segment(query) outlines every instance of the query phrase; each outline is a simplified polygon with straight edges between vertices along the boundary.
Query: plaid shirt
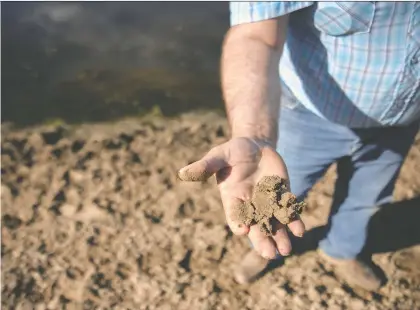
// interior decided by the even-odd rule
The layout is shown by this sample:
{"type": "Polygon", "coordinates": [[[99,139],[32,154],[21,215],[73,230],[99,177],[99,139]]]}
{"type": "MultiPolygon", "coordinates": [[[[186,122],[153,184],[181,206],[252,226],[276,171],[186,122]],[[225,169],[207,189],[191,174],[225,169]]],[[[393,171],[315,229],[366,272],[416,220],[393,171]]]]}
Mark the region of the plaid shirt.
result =
{"type": "Polygon", "coordinates": [[[232,25],[259,21],[276,17],[290,13],[287,38],[279,68],[281,79],[298,100],[307,108],[325,119],[353,128],[398,125],[404,125],[420,118],[420,2],[299,2],[231,2],[230,7],[232,25]]]}

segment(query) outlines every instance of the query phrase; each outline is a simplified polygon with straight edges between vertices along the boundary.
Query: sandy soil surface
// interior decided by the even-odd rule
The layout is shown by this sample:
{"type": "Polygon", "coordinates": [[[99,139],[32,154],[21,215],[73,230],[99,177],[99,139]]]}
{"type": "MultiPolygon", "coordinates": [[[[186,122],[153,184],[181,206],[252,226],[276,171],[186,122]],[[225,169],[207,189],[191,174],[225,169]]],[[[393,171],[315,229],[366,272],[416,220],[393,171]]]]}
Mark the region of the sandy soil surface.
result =
{"type": "Polygon", "coordinates": [[[374,253],[374,260],[384,271],[388,278],[386,285],[375,293],[351,289],[336,277],[332,268],[320,260],[314,250],[314,242],[320,236],[329,211],[335,176],[333,166],[307,198],[308,208],[303,217],[310,230],[296,254],[252,285],[239,287],[232,280],[232,267],[248,250],[247,239],[231,235],[226,225],[214,179],[201,183],[181,183],[176,180],[177,169],[198,158],[212,146],[225,141],[229,132],[224,118],[212,113],[197,113],[170,120],[164,119],[127,120],[114,123],[83,125],[75,127],[38,127],[21,130],[2,129],[2,177],[1,190],[2,212],[2,309],[290,309],[420,309],[420,236],[418,223],[420,204],[420,138],[414,145],[402,170],[395,193],[396,199],[405,201],[384,207],[372,220],[368,247],[374,253]]]}

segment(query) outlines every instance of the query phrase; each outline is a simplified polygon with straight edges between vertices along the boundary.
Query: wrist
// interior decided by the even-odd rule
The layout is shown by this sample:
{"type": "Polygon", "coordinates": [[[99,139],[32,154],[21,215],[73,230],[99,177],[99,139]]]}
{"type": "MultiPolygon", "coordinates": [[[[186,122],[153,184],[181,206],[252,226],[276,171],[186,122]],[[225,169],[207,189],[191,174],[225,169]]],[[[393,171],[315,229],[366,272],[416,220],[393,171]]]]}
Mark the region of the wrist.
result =
{"type": "Polygon", "coordinates": [[[271,126],[256,124],[242,124],[238,126],[232,125],[232,138],[239,138],[241,137],[250,139],[257,143],[260,146],[269,146],[275,149],[277,142],[277,126],[271,126]]]}

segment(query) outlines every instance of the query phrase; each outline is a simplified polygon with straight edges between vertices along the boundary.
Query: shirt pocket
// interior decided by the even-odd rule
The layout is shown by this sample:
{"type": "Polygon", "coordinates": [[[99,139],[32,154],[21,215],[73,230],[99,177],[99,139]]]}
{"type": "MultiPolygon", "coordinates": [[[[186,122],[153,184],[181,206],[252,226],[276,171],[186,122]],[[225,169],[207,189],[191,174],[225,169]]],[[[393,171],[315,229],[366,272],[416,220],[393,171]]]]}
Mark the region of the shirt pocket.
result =
{"type": "Polygon", "coordinates": [[[371,2],[318,2],[314,15],[314,26],[320,31],[332,36],[341,36],[369,32],[371,28],[375,13],[375,3],[371,2]]]}

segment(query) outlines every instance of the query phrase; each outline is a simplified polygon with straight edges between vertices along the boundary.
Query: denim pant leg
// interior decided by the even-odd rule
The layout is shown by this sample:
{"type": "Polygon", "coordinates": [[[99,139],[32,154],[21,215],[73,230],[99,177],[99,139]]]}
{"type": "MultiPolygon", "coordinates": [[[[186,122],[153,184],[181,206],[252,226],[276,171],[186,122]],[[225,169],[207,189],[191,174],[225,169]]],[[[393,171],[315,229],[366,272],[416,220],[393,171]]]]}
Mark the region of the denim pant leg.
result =
{"type": "Polygon", "coordinates": [[[418,131],[419,124],[415,123],[410,126],[353,130],[358,139],[348,161],[342,160],[338,163],[338,175],[335,194],[332,209],[333,214],[330,218],[330,229],[325,239],[320,242],[320,248],[330,256],[338,258],[355,258],[361,251],[365,243],[368,224],[371,217],[382,204],[391,202],[395,183],[402,164],[418,131]]]}

